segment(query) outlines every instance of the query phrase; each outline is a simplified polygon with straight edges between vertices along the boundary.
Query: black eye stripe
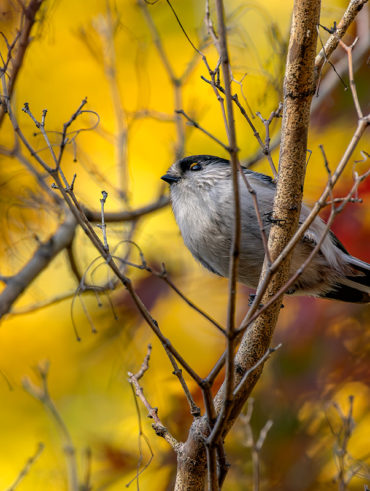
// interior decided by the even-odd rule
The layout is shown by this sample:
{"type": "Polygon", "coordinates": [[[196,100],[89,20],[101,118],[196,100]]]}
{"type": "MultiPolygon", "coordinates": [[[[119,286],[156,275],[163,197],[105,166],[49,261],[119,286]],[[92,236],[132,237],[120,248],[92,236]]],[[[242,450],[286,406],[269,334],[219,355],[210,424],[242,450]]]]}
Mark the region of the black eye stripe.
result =
{"type": "Polygon", "coordinates": [[[178,161],[177,164],[179,168],[181,175],[183,175],[190,170],[195,170],[195,171],[204,169],[208,166],[212,166],[214,164],[224,164],[228,166],[230,165],[229,161],[225,159],[219,157],[208,155],[193,155],[184,158],[178,161]],[[193,169],[191,167],[193,164],[193,169]]]}

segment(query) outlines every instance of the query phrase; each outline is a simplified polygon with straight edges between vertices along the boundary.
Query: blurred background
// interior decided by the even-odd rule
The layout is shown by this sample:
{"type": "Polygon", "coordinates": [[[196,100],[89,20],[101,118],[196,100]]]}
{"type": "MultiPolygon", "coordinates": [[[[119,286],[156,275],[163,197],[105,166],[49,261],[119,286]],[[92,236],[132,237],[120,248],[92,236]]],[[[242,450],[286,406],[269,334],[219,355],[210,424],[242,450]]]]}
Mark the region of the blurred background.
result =
{"type": "MultiPolygon", "coordinates": [[[[211,86],[200,77],[209,78],[208,70],[183,33],[168,3],[127,0],[44,0],[14,89],[13,106],[23,133],[46,160],[51,159],[44,142],[30,118],[20,110],[26,101],[37,118],[47,109],[46,127],[52,144],[60,142],[60,131],[86,96],[88,111],[74,123],[73,129],[91,129],[78,134],[75,145],[69,145],[61,165],[69,182],[76,173],[74,189],[79,201],[90,210],[100,210],[101,190],[107,191],[106,212],[133,209],[156,201],[167,190],[160,178],[178,156],[196,154],[227,155],[221,146],[174,114],[174,108],[181,109],[220,140],[227,142],[220,107],[211,86]]],[[[139,370],[150,342],[153,346],[149,370],[141,382],[151,406],[158,407],[160,418],[177,440],[185,439],[192,419],[183,393],[163,349],[139,315],[124,288],[105,295],[79,295],[68,255],[64,250],[19,299],[0,325],[0,488],[8,489],[42,441],[44,448],[17,488],[25,490],[67,490],[65,457],[59,428],[44,406],[21,387],[24,376],[41,385],[36,366],[49,360],[49,392],[72,437],[82,482],[90,472],[92,489],[122,490],[147,463],[151,462],[139,477],[140,490],[173,488],[176,465],[175,453],[153,431],[145,409],[134,397],[126,372],[139,370]]],[[[302,490],[337,489],[338,456],[343,445],[343,422],[333,402],[347,415],[353,395],[353,419],[355,423],[344,464],[347,477],[354,472],[347,489],[362,489],[369,480],[369,339],[370,307],[308,298],[286,298],[273,341],[283,347],[271,357],[255,390],[252,419],[241,418],[227,439],[226,448],[231,467],[225,485],[226,491],[252,488],[251,430],[256,440],[268,419],[273,421],[260,453],[261,489],[302,490]]],[[[258,111],[267,119],[282,98],[282,82],[293,1],[249,2],[225,0],[235,92],[264,139],[264,126],[254,114],[258,111]]],[[[125,241],[135,240],[150,266],[159,270],[164,262],[171,279],[185,295],[224,325],[227,306],[227,281],[211,275],[197,264],[184,246],[169,206],[135,221],[108,225],[110,250],[123,257],[129,253],[131,262],[140,262],[139,252],[125,241]]],[[[58,211],[22,163],[3,149],[13,149],[14,137],[8,118],[3,119],[0,136],[0,164],[1,276],[17,273],[33,254],[39,242],[48,239],[61,221],[58,211]]],[[[131,266],[126,272],[164,333],[198,373],[206,376],[224,349],[224,338],[213,326],[191,308],[160,278],[131,266]]],[[[320,91],[313,104],[305,198],[312,205],[325,187],[327,175],[318,145],[322,144],[333,171],[356,130],[357,118],[351,94],[328,66],[324,67],[320,91]]],[[[333,229],[350,253],[370,262],[370,179],[358,188],[363,203],[350,203],[336,219],[333,229]]],[[[189,38],[205,55],[213,70],[218,60],[204,24],[205,2],[172,0],[172,4],[189,38]]],[[[79,270],[93,284],[103,284],[110,274],[82,232],[77,232],[72,251],[79,270]]],[[[21,15],[20,1],[0,0],[0,29],[10,41],[14,39],[21,15]]],[[[242,115],[235,110],[241,161],[249,162],[259,150],[258,143],[242,115]]],[[[363,138],[334,194],[343,198],[353,185],[353,172],[364,173],[370,164],[359,151],[367,148],[363,138]]],[[[321,21],[328,29],[340,20],[347,3],[341,0],[324,0],[321,21]]],[[[356,81],[360,102],[366,113],[366,53],[356,59],[356,81]]],[[[364,8],[345,39],[350,43],[360,35],[359,50],[368,35],[368,12],[364,8]]],[[[238,317],[241,321],[247,309],[249,290],[239,287],[238,317]]],[[[252,169],[271,174],[267,161],[259,158],[252,169]]],[[[332,60],[336,64],[346,63],[345,53],[338,48],[332,60]]],[[[272,142],[279,132],[280,119],[271,124],[272,142]]],[[[202,405],[199,389],[187,379],[197,402],[202,405]]],[[[2,57],[8,53],[4,38],[0,40],[2,57]]],[[[320,37],[324,43],[328,32],[320,29],[320,37]]],[[[348,85],[347,70],[341,76],[348,85]]],[[[272,154],[277,165],[278,148],[272,154]]]]}

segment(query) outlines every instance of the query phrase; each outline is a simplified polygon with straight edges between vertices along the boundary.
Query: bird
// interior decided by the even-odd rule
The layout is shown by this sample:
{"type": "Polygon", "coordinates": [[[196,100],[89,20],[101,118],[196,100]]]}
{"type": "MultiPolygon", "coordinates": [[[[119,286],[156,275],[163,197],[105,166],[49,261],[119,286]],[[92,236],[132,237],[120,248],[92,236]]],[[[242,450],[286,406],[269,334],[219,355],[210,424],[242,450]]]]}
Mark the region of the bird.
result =
{"type": "MultiPolygon", "coordinates": [[[[185,244],[192,254],[206,269],[219,276],[228,277],[234,218],[232,171],[230,160],[210,155],[192,155],[176,161],[161,178],[170,185],[170,194],[172,209],[185,244]]],[[[312,260],[287,293],[292,294],[318,297],[356,303],[370,303],[370,264],[351,256],[333,232],[329,231],[312,260]]],[[[251,194],[239,174],[241,221],[240,255],[237,276],[238,281],[253,289],[257,288],[265,254],[259,225],[251,194]]],[[[240,168],[255,191],[262,221],[267,235],[273,221],[272,214],[276,183],[270,176],[242,167],[240,168]]],[[[325,222],[317,216],[293,250],[290,271],[291,276],[297,271],[325,233],[326,227],[325,222]]],[[[311,209],[303,203],[300,214],[300,224],[304,221],[311,209]]]]}

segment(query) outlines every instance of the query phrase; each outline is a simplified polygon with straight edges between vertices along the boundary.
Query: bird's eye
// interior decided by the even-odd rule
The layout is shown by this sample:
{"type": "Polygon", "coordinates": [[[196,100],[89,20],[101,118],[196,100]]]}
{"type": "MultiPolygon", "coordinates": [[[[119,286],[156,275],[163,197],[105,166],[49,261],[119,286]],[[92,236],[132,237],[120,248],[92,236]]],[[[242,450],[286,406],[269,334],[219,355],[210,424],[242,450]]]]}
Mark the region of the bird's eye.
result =
{"type": "Polygon", "coordinates": [[[196,162],[192,162],[194,163],[191,163],[189,169],[193,171],[201,170],[201,165],[196,162]]]}

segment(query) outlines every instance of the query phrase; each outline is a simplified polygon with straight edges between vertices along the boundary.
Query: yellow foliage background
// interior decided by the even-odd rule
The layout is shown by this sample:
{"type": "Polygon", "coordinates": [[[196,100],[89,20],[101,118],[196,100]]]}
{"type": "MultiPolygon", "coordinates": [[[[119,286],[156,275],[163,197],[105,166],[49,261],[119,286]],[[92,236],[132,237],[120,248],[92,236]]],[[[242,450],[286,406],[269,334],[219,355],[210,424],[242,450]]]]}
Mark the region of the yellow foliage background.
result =
{"type": "MultiPolygon", "coordinates": [[[[63,252],[24,294],[1,325],[0,394],[1,445],[0,450],[0,488],[8,488],[41,441],[46,447],[18,488],[26,490],[61,490],[67,487],[64,453],[59,432],[46,410],[21,387],[24,376],[39,384],[34,367],[44,360],[50,360],[49,388],[52,396],[73,438],[82,477],[87,468],[86,448],[92,449],[91,480],[93,489],[122,489],[135,474],[139,459],[139,422],[134,398],[127,380],[127,370],[136,371],[144,358],[148,343],[154,344],[149,370],[142,382],[147,397],[176,438],[184,439],[190,423],[186,402],[161,346],[137,315],[122,290],[111,295],[119,316],[116,321],[105,297],[101,308],[92,295],[83,300],[98,332],[93,335],[79,298],[70,298],[27,314],[14,315],[18,310],[77,287],[63,252]],[[77,343],[72,324],[72,316],[82,341],[77,343]]],[[[173,117],[174,91],[136,0],[105,1],[45,0],[16,87],[14,103],[21,128],[45,157],[44,145],[30,118],[20,110],[26,101],[37,118],[47,108],[47,130],[60,130],[86,95],[89,109],[100,115],[98,128],[78,135],[76,161],[70,148],[62,164],[69,181],[76,172],[75,191],[82,204],[97,210],[103,188],[108,192],[106,211],[118,210],[122,204],[113,191],[119,186],[117,174],[117,150],[113,140],[117,129],[116,102],[104,65],[113,53],[105,32],[114,33],[117,87],[125,117],[131,122],[127,143],[128,191],[131,208],[153,202],[164,187],[160,177],[173,162],[177,135],[174,122],[150,117],[131,119],[135,112],[147,110],[173,117]]],[[[349,394],[355,395],[354,418],[357,425],[349,447],[354,458],[363,458],[368,452],[369,417],[368,350],[369,307],[345,305],[322,300],[287,298],[277,327],[276,342],[283,341],[283,347],[267,365],[256,394],[256,434],[269,417],[275,422],[266,442],[266,465],[261,466],[265,489],[337,489],[332,480],[336,472],[331,450],[335,441],[324,416],[330,400],[336,400],[346,412],[349,394]],[[292,412],[284,405],[291,400],[292,412]]],[[[246,72],[242,87],[253,112],[259,111],[266,117],[276,108],[281,96],[272,86],[282,75],[284,59],[278,48],[288,36],[292,1],[247,2],[225,1],[230,31],[229,38],[234,78],[239,81],[246,72]]],[[[50,206],[41,204],[37,210],[27,205],[30,194],[40,191],[19,162],[0,155],[2,235],[1,248],[1,275],[15,274],[31,256],[39,240],[46,240],[56,228],[59,218],[50,206]]],[[[164,261],[175,282],[185,294],[223,324],[226,315],[227,281],[208,274],[193,260],[183,244],[169,207],[150,215],[138,223],[135,238],[150,263],[158,266],[164,261]]],[[[158,280],[148,280],[149,275],[132,268],[128,271],[135,284],[141,285],[163,332],[199,373],[206,375],[224,348],[221,335],[158,280]]],[[[308,147],[313,151],[308,168],[305,198],[311,203],[319,196],[327,178],[318,144],[323,143],[332,169],[341,156],[355,128],[356,116],[351,97],[339,84],[313,121],[308,147]]],[[[208,74],[199,58],[182,91],[184,110],[223,142],[226,138],[219,106],[210,86],[199,78],[208,74]]],[[[147,6],[158,29],[174,73],[179,77],[195,54],[165,0],[147,6]]],[[[363,187],[364,205],[354,205],[334,229],[351,253],[370,261],[370,194],[368,185],[363,187]]],[[[152,463],[140,477],[140,489],[168,489],[174,474],[175,457],[165,442],[155,436],[139,402],[143,429],[155,454],[152,463]]],[[[248,489],[251,481],[250,451],[243,445],[243,428],[239,423],[229,439],[228,450],[232,467],[224,489],[248,489]]],[[[173,5],[192,41],[197,45],[203,34],[204,2],[172,0],[173,5]]],[[[186,125],[186,155],[202,153],[226,155],[220,147],[202,133],[186,125]]],[[[259,149],[256,141],[241,115],[235,112],[241,160],[246,159],[259,149]]],[[[324,0],[321,23],[329,27],[339,20],[347,3],[340,0],[324,0]]],[[[18,21],[13,2],[1,1],[1,30],[11,39],[18,21]]],[[[80,232],[76,253],[81,270],[85,271],[97,255],[80,232]]],[[[113,245],[126,237],[130,224],[108,227],[108,237],[113,245]]],[[[11,147],[14,136],[7,121],[3,122],[0,143],[11,147]]],[[[86,114],[74,127],[90,127],[96,123],[96,116],[86,114]]],[[[244,312],[249,293],[240,288],[239,317],[244,312]]],[[[218,62],[213,47],[206,47],[204,51],[212,68],[218,62]]],[[[341,188],[344,194],[351,187],[351,165],[341,188]]],[[[362,472],[351,484],[353,490],[367,481],[362,472]]],[[[94,279],[103,281],[108,272],[100,265],[94,279]]],[[[145,441],[141,439],[145,463],[151,456],[145,441]]],[[[264,160],[255,167],[258,171],[270,173],[264,160]]],[[[253,120],[263,136],[263,124],[257,119],[253,120]]],[[[358,79],[360,97],[366,83],[358,79]]],[[[364,171],[367,164],[359,164],[358,171],[364,171]]],[[[362,159],[358,150],[354,160],[362,159]]],[[[240,87],[234,84],[241,100],[240,87]]]]}

